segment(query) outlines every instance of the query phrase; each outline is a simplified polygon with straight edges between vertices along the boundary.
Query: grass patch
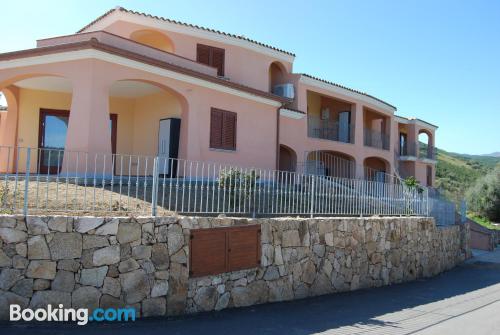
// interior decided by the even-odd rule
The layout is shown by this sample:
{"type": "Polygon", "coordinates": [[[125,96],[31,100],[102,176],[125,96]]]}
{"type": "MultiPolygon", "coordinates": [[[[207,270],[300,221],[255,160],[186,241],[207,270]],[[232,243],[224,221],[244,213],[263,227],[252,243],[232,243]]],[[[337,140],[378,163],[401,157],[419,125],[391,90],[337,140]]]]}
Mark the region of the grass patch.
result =
{"type": "Polygon", "coordinates": [[[494,225],[489,219],[478,215],[474,213],[468,213],[467,216],[470,219],[474,221],[484,227],[489,229],[496,230],[500,230],[500,225],[494,225]]]}

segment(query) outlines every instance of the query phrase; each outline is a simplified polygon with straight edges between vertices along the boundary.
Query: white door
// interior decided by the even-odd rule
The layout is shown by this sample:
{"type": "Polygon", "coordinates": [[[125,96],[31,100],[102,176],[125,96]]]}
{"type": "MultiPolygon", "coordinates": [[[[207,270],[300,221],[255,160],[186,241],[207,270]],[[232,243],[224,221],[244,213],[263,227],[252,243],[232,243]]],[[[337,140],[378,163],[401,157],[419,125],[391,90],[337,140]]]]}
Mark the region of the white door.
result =
{"type": "Polygon", "coordinates": [[[159,128],[158,143],[158,148],[159,166],[158,168],[159,174],[168,174],[170,168],[171,162],[169,161],[170,155],[170,141],[171,119],[166,119],[164,120],[160,120],[159,128]]]}

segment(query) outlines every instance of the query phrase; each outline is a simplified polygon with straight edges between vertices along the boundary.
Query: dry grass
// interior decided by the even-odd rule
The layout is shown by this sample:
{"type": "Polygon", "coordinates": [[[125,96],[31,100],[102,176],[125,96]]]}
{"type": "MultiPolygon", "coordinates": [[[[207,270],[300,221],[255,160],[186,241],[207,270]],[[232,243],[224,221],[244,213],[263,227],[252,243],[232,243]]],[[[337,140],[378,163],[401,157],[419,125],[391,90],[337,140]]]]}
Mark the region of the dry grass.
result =
{"type": "MultiPolygon", "coordinates": [[[[108,179],[103,186],[101,181],[96,182],[95,188],[92,180],[87,180],[87,185],[62,178],[45,179],[33,177],[28,184],[28,214],[54,214],[108,216],[152,215],[152,180],[137,180],[129,184],[124,182],[121,187],[116,181],[112,185],[108,179]]],[[[222,213],[251,216],[257,206],[256,213],[276,213],[273,215],[308,215],[310,211],[310,196],[307,192],[307,184],[303,190],[299,187],[288,189],[288,193],[280,187],[270,189],[264,185],[250,198],[245,196],[245,192],[225,191],[216,183],[200,185],[194,182],[174,180],[158,186],[157,201],[157,215],[169,215],[173,213],[215,215],[222,213]]],[[[314,200],[317,215],[356,215],[360,211],[367,215],[381,213],[381,205],[385,204],[374,195],[361,204],[356,196],[343,195],[340,187],[332,198],[332,190],[318,192],[314,200]]],[[[22,213],[24,205],[25,181],[21,178],[17,181],[11,179],[7,181],[0,179],[0,213],[22,213]]],[[[407,214],[413,213],[410,209],[404,210],[405,201],[394,204],[394,212],[403,211],[407,214]]]]}
{"type": "MultiPolygon", "coordinates": [[[[28,184],[28,209],[30,214],[43,213],[90,215],[125,215],[129,214],[140,215],[150,215],[152,207],[151,200],[151,187],[146,188],[146,195],[143,187],[134,185],[128,187],[106,184],[88,186],[62,181],[35,181],[31,180],[28,184]]],[[[16,181],[0,181],[0,191],[1,211],[5,213],[21,213],[24,205],[25,184],[24,180],[16,181]]],[[[167,211],[160,207],[159,210],[167,211]]]]}

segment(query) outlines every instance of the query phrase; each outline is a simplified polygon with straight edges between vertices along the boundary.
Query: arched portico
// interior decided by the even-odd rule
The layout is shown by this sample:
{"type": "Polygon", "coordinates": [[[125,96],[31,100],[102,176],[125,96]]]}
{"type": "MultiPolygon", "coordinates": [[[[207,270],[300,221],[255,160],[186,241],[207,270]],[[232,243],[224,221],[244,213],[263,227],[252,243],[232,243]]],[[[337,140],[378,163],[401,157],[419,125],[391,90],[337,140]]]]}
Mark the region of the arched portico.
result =
{"type": "Polygon", "coordinates": [[[429,131],[425,129],[420,129],[418,133],[418,144],[419,152],[418,150],[419,157],[433,159],[434,157],[434,153],[433,151],[434,149],[433,134],[429,131]]]}
{"type": "Polygon", "coordinates": [[[389,182],[390,168],[390,163],[386,160],[380,157],[368,157],[364,159],[363,167],[364,165],[364,175],[365,179],[372,181],[385,182],[389,182]]]}
{"type": "Polygon", "coordinates": [[[286,145],[280,144],[279,163],[279,170],[282,171],[296,172],[297,159],[297,155],[295,151],[286,145]]]}
{"type": "MultiPolygon", "coordinates": [[[[125,79],[115,81],[109,88],[109,109],[117,128],[111,135],[111,141],[113,153],[147,157],[180,158],[180,137],[183,117],[187,114],[187,99],[171,88],[157,82],[141,79],[125,79]]],[[[152,174],[152,164],[148,168],[147,174],[152,174]]],[[[129,167],[125,164],[123,168],[128,172],[129,167]]],[[[133,174],[134,170],[129,172],[133,174]]]]}
{"type": "Polygon", "coordinates": [[[343,178],[354,178],[356,174],[356,167],[355,158],[347,154],[340,152],[328,150],[321,150],[317,151],[312,151],[306,154],[306,165],[309,170],[313,168],[320,174],[327,176],[343,178]]]}
{"type": "Polygon", "coordinates": [[[57,75],[45,75],[33,73],[15,76],[3,81],[0,85],[4,85],[1,89],[5,95],[8,106],[7,112],[3,114],[0,126],[0,144],[2,148],[0,170],[14,172],[14,163],[17,167],[17,171],[22,173],[26,171],[28,150],[30,147],[30,171],[47,172],[49,166],[59,171],[62,165],[63,153],[66,138],[69,114],[72,98],[72,81],[65,77],[57,75]]]}

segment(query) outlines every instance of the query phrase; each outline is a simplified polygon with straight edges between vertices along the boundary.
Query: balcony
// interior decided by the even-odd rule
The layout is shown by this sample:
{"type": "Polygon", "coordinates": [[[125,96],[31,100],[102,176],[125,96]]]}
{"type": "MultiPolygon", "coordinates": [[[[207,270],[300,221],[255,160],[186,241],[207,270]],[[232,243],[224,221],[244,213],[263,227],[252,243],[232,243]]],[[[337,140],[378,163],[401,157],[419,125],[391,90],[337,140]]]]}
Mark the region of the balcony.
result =
{"type": "Polygon", "coordinates": [[[323,120],[316,116],[308,115],[308,136],[312,138],[324,139],[334,141],[346,143],[353,143],[354,135],[353,137],[354,129],[354,125],[347,122],[342,122],[330,120],[323,120]]]}
{"type": "Polygon", "coordinates": [[[364,145],[370,147],[386,150],[389,150],[390,142],[390,137],[389,135],[382,132],[367,128],[365,128],[364,131],[364,145]]]}
{"type": "Polygon", "coordinates": [[[85,42],[95,40],[102,44],[119,49],[126,52],[130,52],[156,60],[201,73],[212,76],[217,77],[217,68],[202,64],[197,62],[175,54],[157,49],[105,31],[96,31],[94,32],[83,33],[38,40],[37,43],[37,48],[47,47],[71,43],[85,42]]]}
{"type": "Polygon", "coordinates": [[[437,148],[431,145],[421,142],[419,142],[419,146],[418,144],[419,150],[418,155],[419,159],[423,159],[436,160],[437,158],[437,148]]]}
{"type": "Polygon", "coordinates": [[[436,160],[437,154],[437,149],[433,146],[429,146],[425,143],[421,142],[409,142],[405,143],[401,143],[399,149],[399,160],[408,160],[423,159],[436,160]]]}

